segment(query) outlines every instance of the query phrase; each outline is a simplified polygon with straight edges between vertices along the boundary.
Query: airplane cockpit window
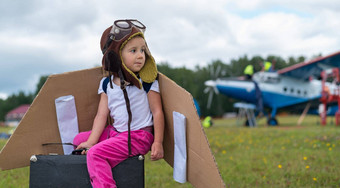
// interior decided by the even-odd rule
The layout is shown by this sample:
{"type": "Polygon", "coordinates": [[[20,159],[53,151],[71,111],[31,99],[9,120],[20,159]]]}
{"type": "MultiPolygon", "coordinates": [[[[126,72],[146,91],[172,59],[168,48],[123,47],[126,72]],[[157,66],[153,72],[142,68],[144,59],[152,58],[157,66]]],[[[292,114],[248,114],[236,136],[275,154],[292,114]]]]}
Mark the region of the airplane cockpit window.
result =
{"type": "Polygon", "coordinates": [[[261,72],[260,74],[259,72],[259,77],[260,81],[270,83],[276,83],[280,82],[280,79],[277,73],[275,72],[261,72]]]}

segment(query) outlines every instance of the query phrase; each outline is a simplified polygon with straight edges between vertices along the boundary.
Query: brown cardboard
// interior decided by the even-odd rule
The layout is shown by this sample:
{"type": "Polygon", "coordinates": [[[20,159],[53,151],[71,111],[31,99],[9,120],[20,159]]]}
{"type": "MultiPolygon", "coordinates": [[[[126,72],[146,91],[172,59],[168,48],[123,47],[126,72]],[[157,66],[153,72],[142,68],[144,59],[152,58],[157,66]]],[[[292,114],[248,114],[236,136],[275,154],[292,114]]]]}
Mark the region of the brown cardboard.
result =
{"type": "Polygon", "coordinates": [[[73,72],[50,76],[33,102],[20,123],[0,153],[0,168],[5,170],[8,169],[23,167],[29,165],[30,156],[34,154],[43,154],[54,153],[63,154],[62,146],[42,146],[43,143],[61,143],[57,122],[55,106],[55,99],[61,96],[70,95],[74,95],[77,111],[78,121],[79,127],[79,131],[83,131],[91,129],[93,120],[96,112],[99,99],[97,92],[99,82],[102,76],[101,68],[95,68],[97,69],[92,69],[73,72]]]}
{"type": "Polygon", "coordinates": [[[164,75],[160,74],[159,79],[160,89],[162,100],[165,119],[164,145],[165,159],[169,165],[173,166],[174,154],[174,139],[173,117],[172,113],[175,111],[183,114],[186,118],[187,134],[186,132],[187,144],[187,179],[194,187],[198,188],[215,187],[213,188],[221,187],[225,187],[224,183],[218,170],[217,165],[210,149],[208,141],[205,134],[195,107],[192,95],[164,75]]]}
{"type": "MultiPolygon", "coordinates": [[[[99,100],[99,96],[97,93],[98,86],[103,74],[102,70],[99,66],[98,68],[89,69],[50,76],[41,90],[31,105],[29,109],[17,128],[0,153],[0,169],[4,170],[22,167],[29,165],[29,159],[31,155],[54,153],[63,154],[62,146],[42,146],[43,143],[60,143],[61,141],[59,134],[54,100],[60,96],[71,95],[75,97],[78,119],[79,131],[86,131],[91,129],[93,120],[96,114],[99,100]]],[[[194,187],[225,187],[212,154],[205,134],[196,111],[192,97],[189,93],[161,73],[159,77],[160,88],[165,118],[165,131],[164,142],[165,160],[173,167],[173,155],[174,148],[172,112],[175,111],[181,113],[186,116],[187,130],[187,157],[188,161],[187,168],[187,179],[194,187]]]]}

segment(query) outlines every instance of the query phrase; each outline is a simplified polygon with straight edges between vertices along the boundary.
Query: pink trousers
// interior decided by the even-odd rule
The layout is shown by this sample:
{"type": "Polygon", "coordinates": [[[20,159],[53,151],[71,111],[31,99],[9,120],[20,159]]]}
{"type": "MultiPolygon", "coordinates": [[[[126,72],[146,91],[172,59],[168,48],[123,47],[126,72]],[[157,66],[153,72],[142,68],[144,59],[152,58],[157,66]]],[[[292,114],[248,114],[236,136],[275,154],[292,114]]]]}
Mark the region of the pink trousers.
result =
{"type": "MultiPolygon", "coordinates": [[[[113,179],[112,172],[112,168],[121,162],[129,157],[128,152],[128,143],[127,145],[128,131],[120,133],[116,131],[109,125],[103,132],[97,144],[90,148],[87,153],[87,166],[92,186],[95,188],[115,188],[116,184],[113,179]]],[[[131,131],[131,151],[132,155],[142,154],[143,155],[147,154],[150,149],[153,142],[154,137],[150,132],[143,130],[138,130],[134,131],[131,131]]],[[[79,133],[74,139],[73,144],[78,145],[83,142],[87,141],[91,131],[79,133]]]]}

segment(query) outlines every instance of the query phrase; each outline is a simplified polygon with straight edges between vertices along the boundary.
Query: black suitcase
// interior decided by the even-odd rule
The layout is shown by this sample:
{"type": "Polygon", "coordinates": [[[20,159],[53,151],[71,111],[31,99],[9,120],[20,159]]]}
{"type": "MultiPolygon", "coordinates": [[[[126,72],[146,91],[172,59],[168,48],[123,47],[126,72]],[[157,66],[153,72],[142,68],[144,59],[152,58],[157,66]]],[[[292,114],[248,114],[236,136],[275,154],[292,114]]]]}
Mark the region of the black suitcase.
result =
{"type": "Polygon", "coordinates": [[[120,188],[144,188],[145,183],[144,180],[144,156],[142,155],[137,155],[139,156],[135,156],[131,157],[120,163],[112,169],[113,174],[113,178],[115,179],[117,187],[120,188]]]}
{"type": "Polygon", "coordinates": [[[63,187],[86,188],[92,188],[90,181],[86,163],[86,155],[33,155],[30,160],[30,177],[29,188],[59,188],[63,187]]]}
{"type": "MultiPolygon", "coordinates": [[[[62,188],[83,188],[92,187],[90,181],[87,169],[86,160],[86,155],[32,155],[30,163],[30,178],[29,187],[32,188],[62,188]]],[[[141,155],[138,156],[130,157],[112,169],[114,176],[115,181],[118,188],[132,188],[130,187],[143,188],[144,186],[144,157],[141,155]]]]}

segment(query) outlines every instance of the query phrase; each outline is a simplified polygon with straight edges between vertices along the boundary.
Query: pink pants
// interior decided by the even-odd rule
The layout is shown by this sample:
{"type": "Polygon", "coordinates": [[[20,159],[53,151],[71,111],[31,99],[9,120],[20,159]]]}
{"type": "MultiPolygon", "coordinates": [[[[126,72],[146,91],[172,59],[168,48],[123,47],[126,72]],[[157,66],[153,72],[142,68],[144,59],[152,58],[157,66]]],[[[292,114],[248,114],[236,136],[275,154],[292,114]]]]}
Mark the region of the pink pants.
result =
{"type": "MultiPolygon", "coordinates": [[[[113,179],[112,172],[112,168],[121,162],[129,157],[128,152],[128,146],[127,141],[128,131],[120,133],[116,131],[109,125],[103,132],[97,144],[92,147],[88,150],[87,157],[87,165],[91,183],[94,188],[109,188],[116,187],[116,183],[113,179]]],[[[142,130],[138,130],[134,131],[131,131],[131,151],[132,155],[142,154],[143,155],[147,154],[150,149],[153,142],[154,137],[150,132],[142,130]]],[[[83,142],[87,141],[91,131],[79,133],[74,139],[73,144],[78,145],[83,142]]]]}

